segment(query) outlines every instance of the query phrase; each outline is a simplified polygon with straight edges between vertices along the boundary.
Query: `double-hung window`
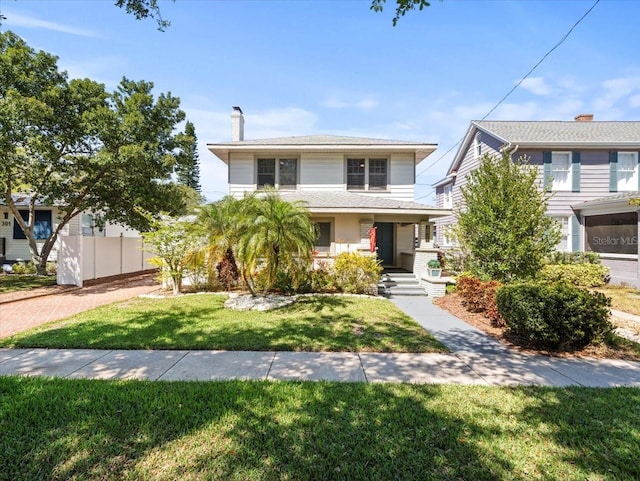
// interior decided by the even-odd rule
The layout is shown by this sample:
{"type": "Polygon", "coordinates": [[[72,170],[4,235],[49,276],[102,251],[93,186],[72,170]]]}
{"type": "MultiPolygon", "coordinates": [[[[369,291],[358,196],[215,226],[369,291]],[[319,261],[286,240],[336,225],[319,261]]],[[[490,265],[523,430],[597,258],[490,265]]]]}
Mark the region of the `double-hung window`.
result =
{"type": "Polygon", "coordinates": [[[386,158],[349,158],[347,161],[347,190],[387,190],[388,184],[388,162],[386,158]]]}
{"type": "Polygon", "coordinates": [[[551,175],[553,178],[552,190],[557,191],[571,191],[572,187],[572,161],[571,152],[552,152],[551,175]]]}
{"type": "Polygon", "coordinates": [[[617,189],[619,192],[628,191],[638,191],[638,152],[618,152],[617,157],[617,189]]]}
{"type": "Polygon", "coordinates": [[[285,190],[295,190],[297,186],[297,167],[298,163],[297,159],[285,158],[259,158],[257,161],[257,189],[263,189],[269,187],[285,190]]]}
{"type": "Polygon", "coordinates": [[[452,194],[452,185],[450,184],[446,184],[448,185],[443,186],[443,208],[447,208],[451,209],[453,207],[452,194]]]}

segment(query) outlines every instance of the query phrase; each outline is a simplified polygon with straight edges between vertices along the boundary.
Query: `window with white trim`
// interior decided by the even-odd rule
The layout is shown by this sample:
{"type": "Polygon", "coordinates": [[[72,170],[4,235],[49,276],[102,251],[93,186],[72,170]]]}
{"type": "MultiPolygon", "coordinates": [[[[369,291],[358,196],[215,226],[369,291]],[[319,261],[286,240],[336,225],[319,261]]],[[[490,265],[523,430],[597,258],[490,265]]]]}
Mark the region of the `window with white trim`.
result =
{"type": "Polygon", "coordinates": [[[443,208],[447,208],[451,209],[453,207],[452,194],[452,185],[450,184],[446,184],[448,185],[443,186],[443,194],[442,192],[443,200],[443,208]]]}
{"type": "Polygon", "coordinates": [[[477,132],[474,138],[474,159],[477,160],[481,157],[482,153],[482,141],[481,132],[477,132]]]}
{"type": "Polygon", "coordinates": [[[347,190],[387,190],[388,186],[388,159],[384,158],[348,158],[346,163],[347,173],[347,190]]]}
{"type": "Polygon", "coordinates": [[[552,152],[551,174],[553,178],[552,190],[557,191],[571,191],[572,187],[572,167],[571,152],[552,152]]]}
{"type": "Polygon", "coordinates": [[[554,217],[560,226],[561,232],[561,238],[559,242],[555,247],[556,250],[566,252],[571,251],[572,242],[571,241],[571,223],[569,217],[559,217],[554,217]]]}
{"type": "Polygon", "coordinates": [[[453,226],[449,225],[445,225],[442,230],[443,241],[443,245],[446,246],[453,246],[456,244],[455,241],[454,231],[453,226]]]}
{"type": "Polygon", "coordinates": [[[259,158],[256,163],[257,179],[257,188],[260,189],[271,187],[282,190],[295,190],[297,187],[297,167],[298,163],[297,159],[291,158],[259,158]]]}
{"type": "Polygon", "coordinates": [[[617,189],[619,192],[628,191],[638,191],[638,152],[618,152],[617,175],[617,189]]]}

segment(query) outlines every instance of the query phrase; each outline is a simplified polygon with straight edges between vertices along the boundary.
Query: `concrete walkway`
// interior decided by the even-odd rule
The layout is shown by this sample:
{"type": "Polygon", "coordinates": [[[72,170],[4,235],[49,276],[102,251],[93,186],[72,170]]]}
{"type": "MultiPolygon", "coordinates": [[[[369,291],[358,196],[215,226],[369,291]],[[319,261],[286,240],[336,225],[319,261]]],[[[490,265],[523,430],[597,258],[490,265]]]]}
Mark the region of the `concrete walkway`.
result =
{"type": "MultiPolygon", "coordinates": [[[[0,375],[52,376],[70,378],[170,380],[252,379],[273,380],[324,380],[370,382],[450,383],[460,384],[505,385],[527,384],[553,386],[640,386],[640,363],[620,360],[564,359],[518,353],[511,350],[498,341],[434,305],[430,298],[414,296],[393,296],[390,300],[451,349],[452,354],[371,353],[204,351],[75,350],[57,349],[0,349],[0,375]]],[[[101,305],[133,297],[157,289],[152,274],[118,282],[90,287],[43,297],[5,303],[0,306],[0,337],[101,305]]]]}
{"type": "Polygon", "coordinates": [[[67,378],[173,380],[248,379],[263,380],[326,380],[360,382],[394,382],[498,385],[590,386],[595,387],[640,386],[640,363],[620,360],[566,359],[514,353],[497,341],[432,304],[428,297],[392,297],[393,302],[451,348],[453,354],[373,353],[344,353],[213,351],[138,351],[118,350],[0,349],[0,375],[54,376],[67,378]]]}

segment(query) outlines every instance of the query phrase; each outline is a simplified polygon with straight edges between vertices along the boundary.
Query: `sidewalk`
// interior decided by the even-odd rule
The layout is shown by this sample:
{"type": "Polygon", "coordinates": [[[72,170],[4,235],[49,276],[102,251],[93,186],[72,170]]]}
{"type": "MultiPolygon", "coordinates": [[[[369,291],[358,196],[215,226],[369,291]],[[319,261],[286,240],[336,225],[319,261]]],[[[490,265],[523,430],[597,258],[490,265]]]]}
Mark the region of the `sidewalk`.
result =
{"type": "MultiPolygon", "coordinates": [[[[431,298],[399,296],[390,299],[452,350],[452,354],[378,353],[326,352],[320,353],[304,352],[196,351],[175,351],[31,349],[0,349],[0,375],[19,375],[101,379],[186,380],[239,379],[270,380],[327,380],[331,381],[437,383],[492,385],[588,386],[593,387],[640,386],[640,363],[620,360],[569,359],[523,354],[511,351],[496,340],[432,304],[431,298]]],[[[104,301],[115,292],[113,288],[102,288],[90,294],[85,292],[84,299],[92,304],[104,301]]],[[[52,296],[56,298],[75,295],[71,293],[52,296]]],[[[134,289],[130,286],[117,290],[134,289]]]]}

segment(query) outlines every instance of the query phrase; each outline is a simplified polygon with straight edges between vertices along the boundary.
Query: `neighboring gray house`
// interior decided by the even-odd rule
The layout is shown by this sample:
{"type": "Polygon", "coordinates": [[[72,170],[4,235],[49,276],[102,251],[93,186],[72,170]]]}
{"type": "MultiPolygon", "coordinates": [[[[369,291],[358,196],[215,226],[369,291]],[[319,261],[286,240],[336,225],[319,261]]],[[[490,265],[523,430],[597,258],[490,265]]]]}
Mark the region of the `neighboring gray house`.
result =
{"type": "MultiPolygon", "coordinates": [[[[457,209],[461,203],[461,187],[465,185],[469,173],[477,167],[483,154],[500,155],[501,149],[507,149],[514,160],[522,156],[529,158],[529,163],[538,166],[540,186],[546,185],[553,193],[548,205],[548,215],[555,217],[562,225],[562,239],[557,249],[568,251],[593,251],[599,253],[604,264],[610,267],[613,281],[638,285],[640,277],[638,258],[638,207],[629,205],[629,200],[640,196],[639,152],[640,148],[640,121],[617,122],[593,121],[593,115],[579,115],[572,121],[473,121],[443,180],[436,183],[437,207],[457,209]]],[[[453,247],[455,241],[450,234],[456,218],[452,215],[436,219],[436,242],[443,248],[453,247]]]]}
{"type": "Polygon", "coordinates": [[[232,142],[208,143],[208,149],[228,166],[229,194],[240,198],[246,192],[260,191],[268,187],[276,187],[283,199],[303,201],[309,209],[320,231],[316,247],[318,257],[330,258],[342,252],[367,252],[371,250],[370,237],[373,226],[377,228],[375,245],[378,255],[386,266],[398,266],[416,272],[426,267],[422,254],[423,250],[432,247],[430,236],[432,220],[451,211],[414,202],[415,173],[417,165],[436,149],[436,145],[427,143],[322,135],[250,140],[244,140],[244,117],[240,107],[234,107],[232,114],[232,142]]]}

